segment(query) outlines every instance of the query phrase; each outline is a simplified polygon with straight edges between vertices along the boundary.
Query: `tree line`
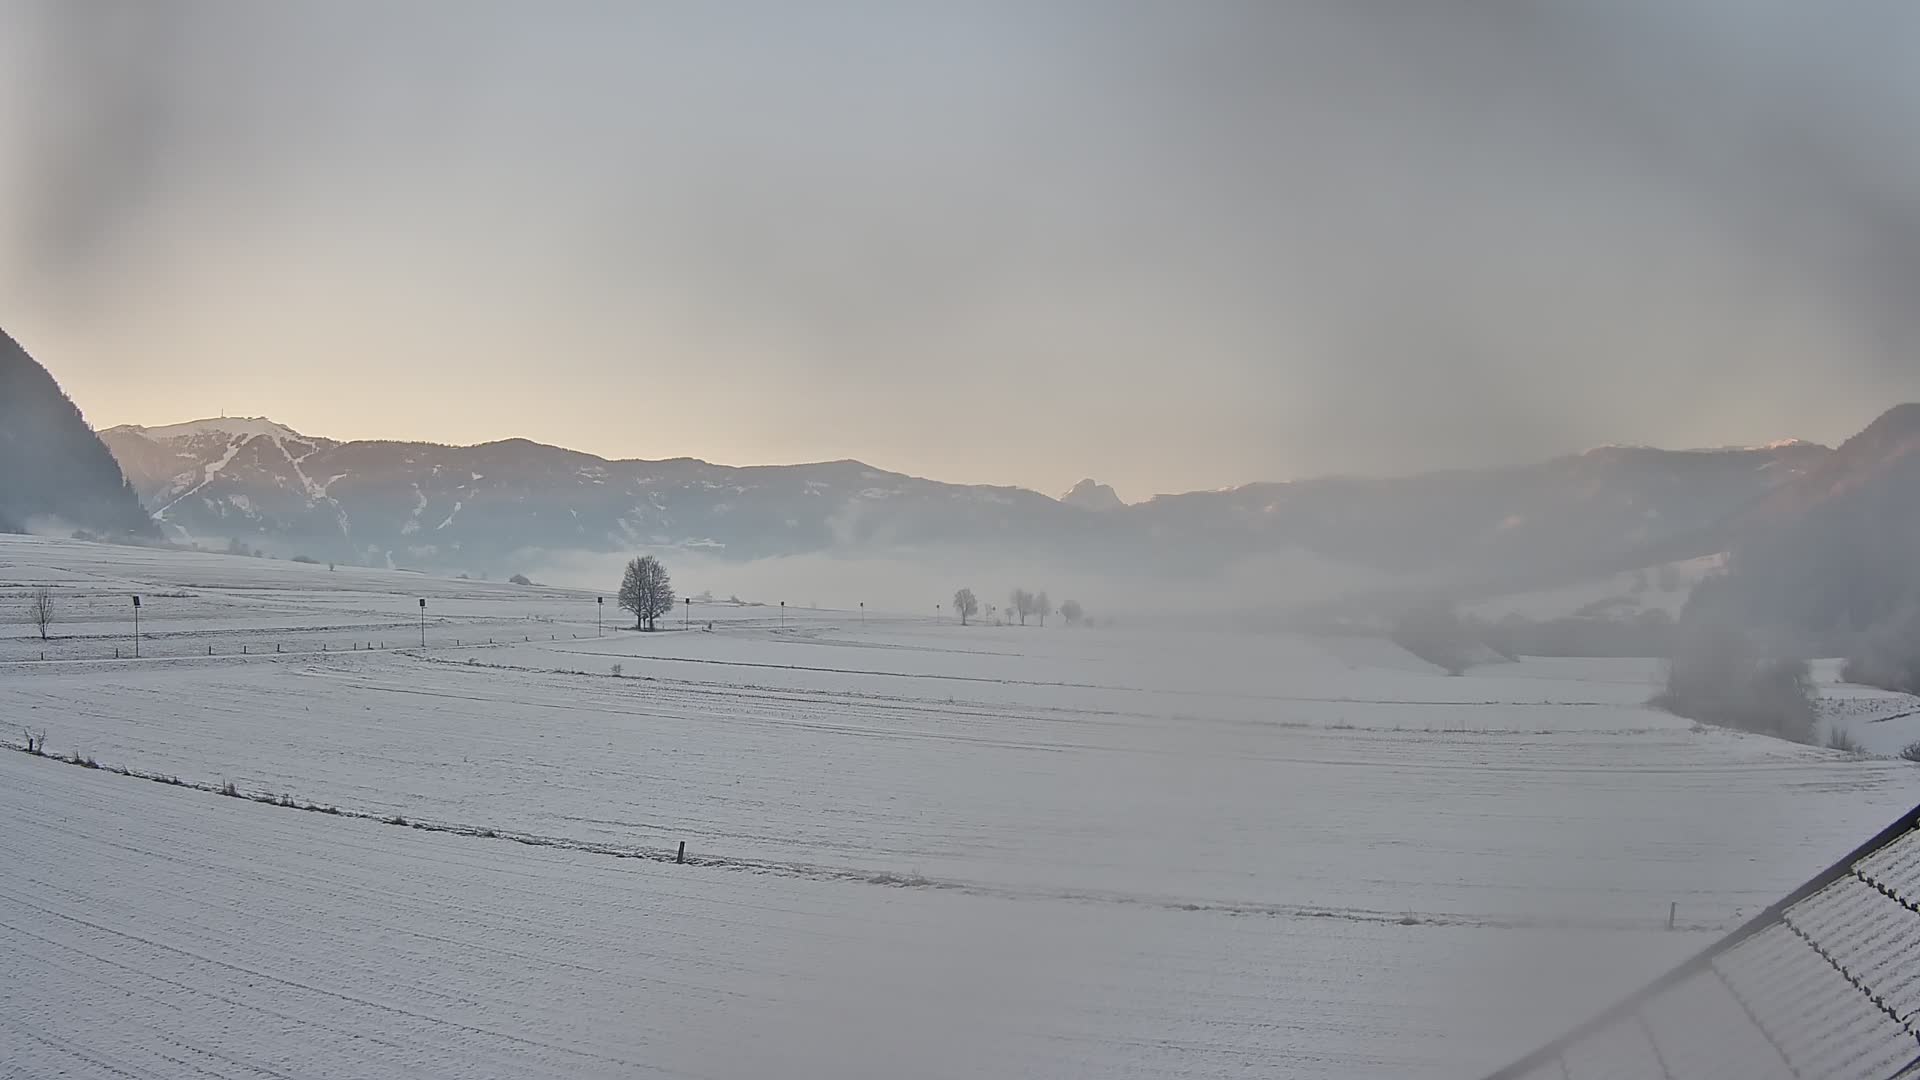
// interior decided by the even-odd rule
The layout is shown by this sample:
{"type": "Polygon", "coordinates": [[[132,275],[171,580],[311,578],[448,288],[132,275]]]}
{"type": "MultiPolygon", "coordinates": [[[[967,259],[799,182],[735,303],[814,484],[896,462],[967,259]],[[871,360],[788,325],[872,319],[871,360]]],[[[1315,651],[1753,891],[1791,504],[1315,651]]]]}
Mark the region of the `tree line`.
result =
{"type": "MultiPolygon", "coordinates": [[[[1056,613],[1070,625],[1077,625],[1085,619],[1085,612],[1081,604],[1071,599],[1064,601],[1055,610],[1046,591],[1031,592],[1019,586],[1011,590],[1005,611],[1007,619],[1018,618],[1020,625],[1026,625],[1029,618],[1037,618],[1040,625],[1044,625],[1047,617],[1056,613]]],[[[952,599],[953,607],[962,625],[968,625],[970,621],[982,613],[981,603],[971,587],[964,587],[956,591],[952,599]]],[[[997,610],[989,604],[984,614],[993,619],[997,610]]]]}

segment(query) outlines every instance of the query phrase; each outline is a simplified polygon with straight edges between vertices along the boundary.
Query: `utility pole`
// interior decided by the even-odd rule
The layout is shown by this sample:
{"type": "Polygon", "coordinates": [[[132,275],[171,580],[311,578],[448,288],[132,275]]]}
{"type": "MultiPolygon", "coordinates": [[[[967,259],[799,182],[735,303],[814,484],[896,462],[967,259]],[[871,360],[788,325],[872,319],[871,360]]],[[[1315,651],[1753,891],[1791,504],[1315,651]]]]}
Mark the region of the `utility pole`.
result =
{"type": "Polygon", "coordinates": [[[426,646],[425,610],[427,602],[425,598],[418,598],[419,612],[420,646],[423,650],[426,646]]]}
{"type": "Polygon", "coordinates": [[[690,614],[691,596],[683,597],[683,631],[689,629],[690,625],[690,614]]]}
{"type": "Polygon", "coordinates": [[[783,600],[779,602],[780,610],[780,625],[784,628],[786,621],[785,614],[786,606],[785,601],[783,600]]]}
{"type": "Polygon", "coordinates": [[[603,636],[604,600],[604,596],[597,597],[596,616],[596,637],[603,636]]]}
{"type": "Polygon", "coordinates": [[[133,650],[134,658],[140,658],[140,630],[139,626],[141,603],[141,597],[137,595],[132,595],[134,633],[133,638],[133,650]]]}
{"type": "Polygon", "coordinates": [[[866,621],[864,609],[864,600],[859,603],[861,626],[862,624],[863,629],[866,625],[866,621]]]}

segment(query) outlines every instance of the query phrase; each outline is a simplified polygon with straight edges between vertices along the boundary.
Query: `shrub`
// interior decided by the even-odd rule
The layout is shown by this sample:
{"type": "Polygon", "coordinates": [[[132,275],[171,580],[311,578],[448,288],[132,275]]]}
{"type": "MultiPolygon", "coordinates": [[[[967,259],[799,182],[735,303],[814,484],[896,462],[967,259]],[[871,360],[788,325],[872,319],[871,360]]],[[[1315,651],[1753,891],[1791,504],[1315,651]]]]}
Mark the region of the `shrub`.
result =
{"type": "Polygon", "coordinates": [[[1826,747],[1833,750],[1856,754],[1863,752],[1863,746],[1849,733],[1840,727],[1831,727],[1827,734],[1826,741],[1826,747]]]}
{"type": "Polygon", "coordinates": [[[1776,736],[1800,743],[1813,743],[1816,720],[1813,685],[1808,662],[1798,659],[1759,659],[1745,634],[1722,624],[1694,624],[1681,637],[1668,667],[1666,688],[1652,703],[1674,714],[1710,724],[1776,736]]]}
{"type": "Polygon", "coordinates": [[[318,565],[318,560],[310,556],[303,554],[297,554],[292,556],[290,561],[296,563],[314,565],[318,565]]]}
{"type": "Polygon", "coordinates": [[[230,781],[225,781],[222,786],[219,793],[224,796],[231,797],[239,797],[239,793],[234,783],[230,781]]]}
{"type": "Polygon", "coordinates": [[[509,583],[520,586],[530,586],[534,584],[528,577],[523,574],[516,573],[508,579],[509,583]]]}
{"type": "Polygon", "coordinates": [[[1909,762],[1920,763],[1920,740],[1908,745],[1900,751],[1899,757],[1909,762]]]}

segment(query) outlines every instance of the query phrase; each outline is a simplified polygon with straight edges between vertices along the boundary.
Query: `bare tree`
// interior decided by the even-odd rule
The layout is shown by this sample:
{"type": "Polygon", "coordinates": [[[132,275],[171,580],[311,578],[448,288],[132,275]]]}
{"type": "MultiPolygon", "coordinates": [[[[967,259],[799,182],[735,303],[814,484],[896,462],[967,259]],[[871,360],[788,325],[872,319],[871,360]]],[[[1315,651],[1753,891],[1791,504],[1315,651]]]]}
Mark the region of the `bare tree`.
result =
{"type": "Polygon", "coordinates": [[[1059,613],[1069,626],[1078,624],[1084,614],[1084,609],[1077,601],[1070,599],[1062,602],[1059,608],[1059,613]]]}
{"type": "Polygon", "coordinates": [[[1047,592],[1043,589],[1034,598],[1034,608],[1040,624],[1044,627],[1046,618],[1053,612],[1047,592]]]}
{"type": "Polygon", "coordinates": [[[1025,589],[1016,588],[1011,591],[1009,598],[1009,611],[1019,617],[1020,625],[1024,626],[1029,615],[1033,612],[1035,597],[1025,589]]]}
{"type": "Polygon", "coordinates": [[[618,601],[620,607],[636,614],[636,629],[654,630],[657,618],[670,613],[676,601],[670,579],[662,564],[652,555],[632,559],[628,564],[619,590],[618,601]]]}
{"type": "Polygon", "coordinates": [[[953,608],[959,614],[961,625],[967,625],[968,619],[978,613],[979,605],[976,596],[970,588],[962,587],[953,596],[953,608]]]}
{"type": "Polygon", "coordinates": [[[55,606],[50,589],[42,586],[33,593],[30,601],[29,614],[33,623],[37,628],[40,638],[44,641],[49,639],[51,626],[55,619],[55,606]]]}

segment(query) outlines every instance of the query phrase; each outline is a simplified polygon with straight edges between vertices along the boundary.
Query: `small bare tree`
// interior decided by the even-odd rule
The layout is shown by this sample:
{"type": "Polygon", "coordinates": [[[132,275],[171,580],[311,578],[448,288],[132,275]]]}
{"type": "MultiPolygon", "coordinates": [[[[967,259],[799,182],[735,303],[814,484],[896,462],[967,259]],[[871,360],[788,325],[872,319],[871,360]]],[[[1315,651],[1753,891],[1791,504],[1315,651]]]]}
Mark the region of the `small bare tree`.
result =
{"type": "Polygon", "coordinates": [[[953,608],[959,614],[961,625],[967,625],[969,619],[979,612],[979,606],[976,596],[970,588],[963,587],[956,592],[953,597],[953,608]]]}
{"type": "Polygon", "coordinates": [[[1040,625],[1044,626],[1047,617],[1053,612],[1047,592],[1042,589],[1033,599],[1034,611],[1038,618],[1040,625]]]}
{"type": "Polygon", "coordinates": [[[32,594],[29,609],[29,615],[43,641],[48,640],[50,636],[50,628],[55,619],[55,607],[50,589],[42,586],[32,594]]]}
{"type": "Polygon", "coordinates": [[[669,614],[673,608],[675,601],[670,579],[662,564],[652,555],[634,558],[627,566],[618,595],[619,607],[636,614],[636,629],[653,630],[658,616],[669,614]]]}
{"type": "Polygon", "coordinates": [[[1059,608],[1059,613],[1070,626],[1078,624],[1084,615],[1084,609],[1077,601],[1070,599],[1062,602],[1059,608]]]}

